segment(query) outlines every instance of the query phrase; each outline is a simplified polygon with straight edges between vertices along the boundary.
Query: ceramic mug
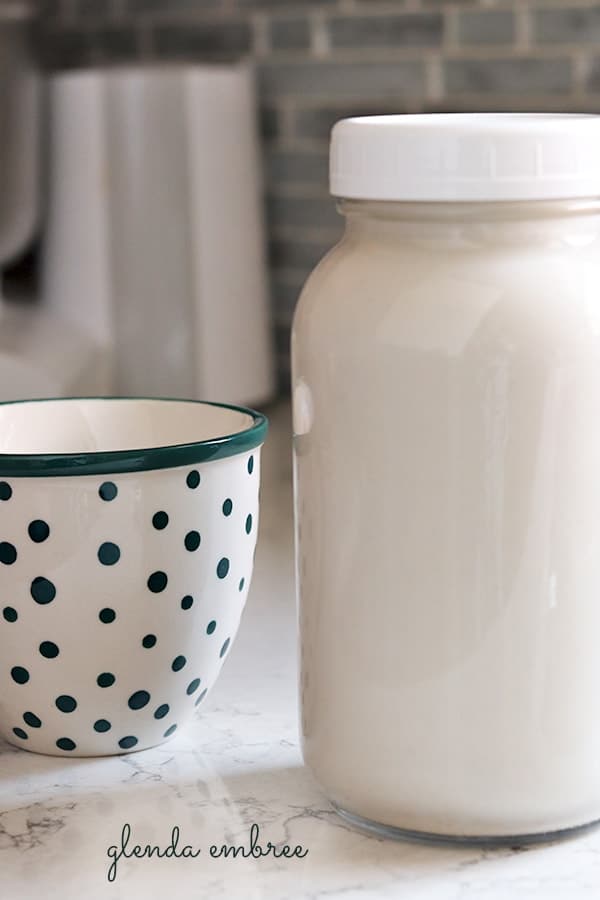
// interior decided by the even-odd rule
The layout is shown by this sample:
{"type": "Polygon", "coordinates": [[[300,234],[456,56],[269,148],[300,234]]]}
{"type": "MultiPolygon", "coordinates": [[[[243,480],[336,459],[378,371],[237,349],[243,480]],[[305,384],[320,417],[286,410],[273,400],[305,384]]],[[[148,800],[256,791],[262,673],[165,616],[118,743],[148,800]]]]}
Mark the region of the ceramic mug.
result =
{"type": "Polygon", "coordinates": [[[116,754],[150,747],[169,739],[194,713],[213,686],[237,632],[252,573],[258,521],[260,450],[268,428],[265,417],[250,410],[219,404],[176,400],[92,398],[0,403],[0,733],[13,744],[40,753],[75,756],[116,754]]]}

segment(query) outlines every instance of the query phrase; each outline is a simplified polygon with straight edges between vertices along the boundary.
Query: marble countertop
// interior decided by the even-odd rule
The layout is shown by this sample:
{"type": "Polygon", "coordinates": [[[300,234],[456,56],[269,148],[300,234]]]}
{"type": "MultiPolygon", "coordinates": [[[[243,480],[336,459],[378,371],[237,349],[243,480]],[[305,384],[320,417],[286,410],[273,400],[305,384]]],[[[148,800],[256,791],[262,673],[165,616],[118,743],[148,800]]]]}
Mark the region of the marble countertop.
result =
{"type": "Polygon", "coordinates": [[[292,900],[392,898],[396,900],[580,900],[600,897],[600,829],[552,845],[497,851],[442,847],[386,841],[356,832],[336,816],[302,764],[297,732],[295,608],[294,604],[289,443],[287,409],[274,410],[274,426],[265,452],[261,535],[253,586],[239,635],[219,681],[193,725],[163,747],[119,757],[72,760],[37,756],[0,742],[0,900],[153,900],[170,895],[179,900],[292,900]],[[201,853],[197,857],[118,859],[114,881],[107,879],[114,859],[106,853],[111,846],[119,846],[124,826],[131,826],[130,844],[169,846],[175,826],[179,829],[178,852],[186,845],[201,853]],[[226,858],[210,856],[210,847],[226,844],[248,847],[252,825],[258,825],[260,845],[286,843],[309,852],[301,858],[226,858]]]}

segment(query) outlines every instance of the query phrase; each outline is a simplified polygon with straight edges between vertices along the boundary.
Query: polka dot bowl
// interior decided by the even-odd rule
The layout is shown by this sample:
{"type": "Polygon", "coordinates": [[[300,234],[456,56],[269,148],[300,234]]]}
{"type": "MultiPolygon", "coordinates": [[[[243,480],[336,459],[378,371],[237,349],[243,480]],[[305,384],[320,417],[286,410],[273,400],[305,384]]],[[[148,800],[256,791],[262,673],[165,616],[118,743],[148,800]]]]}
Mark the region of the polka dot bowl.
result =
{"type": "Polygon", "coordinates": [[[251,579],[258,521],[260,449],[266,435],[267,419],[248,409],[191,401],[94,398],[0,404],[0,733],[10,742],[33,752],[69,756],[109,755],[147,748],[169,739],[193,716],[214,684],[235,638],[251,579]]]}

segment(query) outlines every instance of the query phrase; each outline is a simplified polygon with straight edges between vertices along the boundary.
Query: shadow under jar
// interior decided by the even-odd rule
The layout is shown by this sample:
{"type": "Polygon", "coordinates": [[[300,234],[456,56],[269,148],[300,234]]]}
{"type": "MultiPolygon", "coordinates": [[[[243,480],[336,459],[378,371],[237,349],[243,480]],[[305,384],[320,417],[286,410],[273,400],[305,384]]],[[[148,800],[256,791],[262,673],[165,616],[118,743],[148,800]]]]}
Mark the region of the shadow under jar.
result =
{"type": "Polygon", "coordinates": [[[600,732],[596,701],[600,682],[600,420],[600,118],[583,116],[444,115],[367,118],[338,122],[332,137],[331,189],[347,222],[345,235],[308,280],[297,308],[292,342],[297,560],[301,641],[302,732],[305,760],[338,811],[356,824],[393,836],[412,835],[494,843],[548,837],[600,819],[600,732]]]}

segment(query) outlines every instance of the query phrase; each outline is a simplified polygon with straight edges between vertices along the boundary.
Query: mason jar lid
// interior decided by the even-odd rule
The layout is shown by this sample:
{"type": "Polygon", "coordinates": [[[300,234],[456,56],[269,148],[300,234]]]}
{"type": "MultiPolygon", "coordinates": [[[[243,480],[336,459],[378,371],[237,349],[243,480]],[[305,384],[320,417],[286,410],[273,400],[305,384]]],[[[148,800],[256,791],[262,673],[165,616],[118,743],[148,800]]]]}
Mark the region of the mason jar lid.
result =
{"type": "Polygon", "coordinates": [[[333,127],[330,150],[330,191],[334,196],[351,199],[403,201],[510,201],[600,197],[600,116],[579,114],[466,114],[447,114],[393,115],[351,118],[340,121],[333,127]]]}

